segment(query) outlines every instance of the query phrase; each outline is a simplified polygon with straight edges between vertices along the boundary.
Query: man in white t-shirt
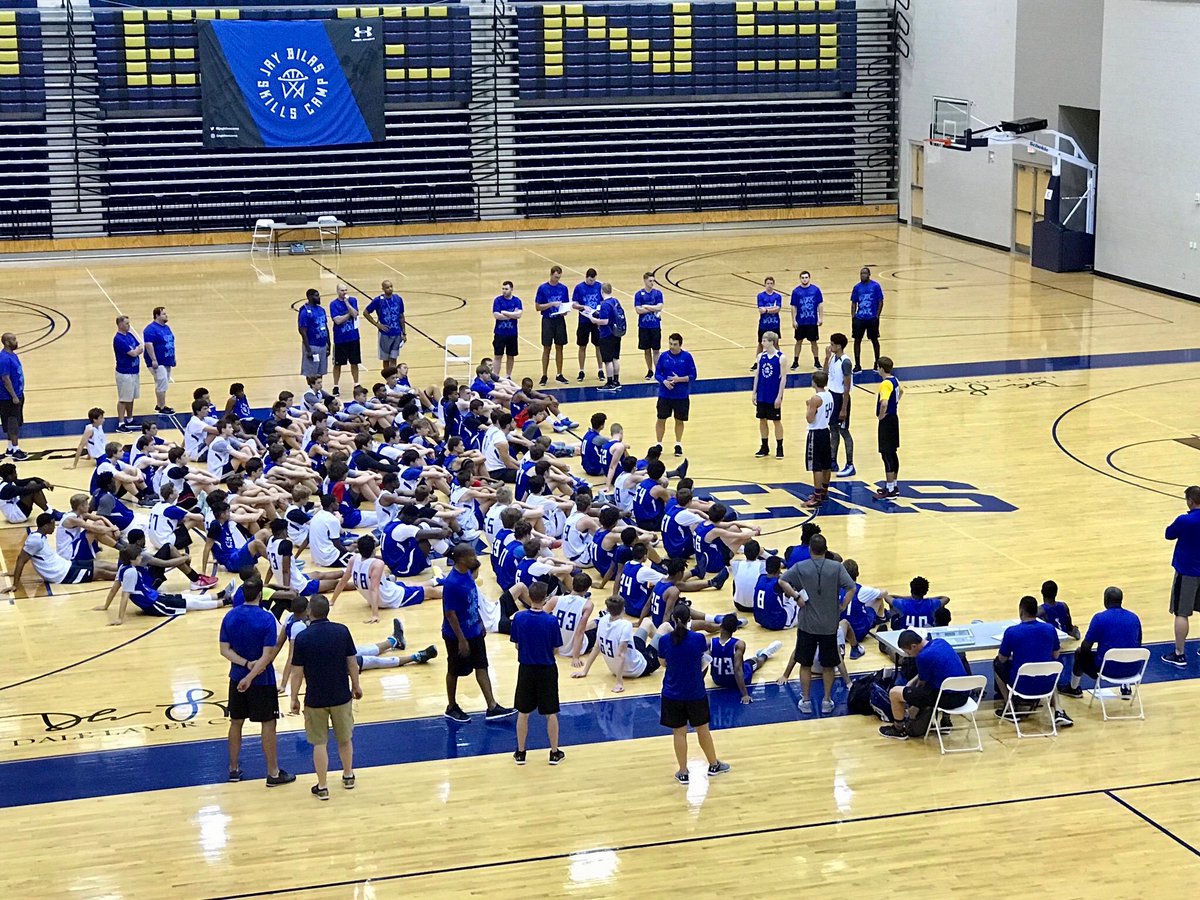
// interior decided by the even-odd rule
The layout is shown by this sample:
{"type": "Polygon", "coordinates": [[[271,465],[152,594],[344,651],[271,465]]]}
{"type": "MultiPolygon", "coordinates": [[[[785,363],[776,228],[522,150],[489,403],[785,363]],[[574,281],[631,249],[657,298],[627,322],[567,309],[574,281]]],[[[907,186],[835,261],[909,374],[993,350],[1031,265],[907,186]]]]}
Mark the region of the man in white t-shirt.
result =
{"type": "Polygon", "coordinates": [[[71,561],[58,554],[52,537],[57,527],[57,519],[53,513],[42,513],[37,517],[35,530],[29,533],[18,555],[9,592],[14,591],[20,582],[25,566],[30,563],[41,578],[48,584],[75,584],[101,580],[112,581],[116,574],[116,567],[110,563],[99,559],[71,561]]]}
{"type": "Polygon", "coordinates": [[[611,691],[618,694],[624,691],[623,678],[637,678],[650,674],[659,668],[660,663],[657,651],[647,643],[649,632],[642,626],[635,630],[631,622],[623,617],[623,601],[618,597],[609,597],[606,601],[607,615],[600,619],[597,626],[595,644],[582,670],[571,672],[573,678],[582,678],[587,676],[597,657],[603,655],[606,663],[615,677],[615,683],[611,691]]]}
{"type": "Polygon", "coordinates": [[[343,544],[341,536],[341,521],[337,513],[339,503],[336,497],[328,494],[322,496],[321,504],[323,508],[314,514],[308,524],[308,547],[314,561],[321,566],[344,565],[349,551],[343,544]]]}

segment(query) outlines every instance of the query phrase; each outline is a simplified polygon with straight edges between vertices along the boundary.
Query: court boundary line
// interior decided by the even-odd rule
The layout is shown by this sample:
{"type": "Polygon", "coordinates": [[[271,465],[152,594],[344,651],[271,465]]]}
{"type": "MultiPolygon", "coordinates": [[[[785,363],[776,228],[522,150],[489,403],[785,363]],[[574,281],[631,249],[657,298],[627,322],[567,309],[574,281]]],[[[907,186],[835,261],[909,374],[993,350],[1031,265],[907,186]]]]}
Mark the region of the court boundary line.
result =
{"type": "Polygon", "coordinates": [[[247,893],[211,896],[206,900],[248,900],[252,898],[274,896],[302,891],[335,889],[367,883],[400,881],[421,877],[453,874],[567,859],[590,852],[604,851],[618,853],[707,842],[811,830],[879,821],[1001,807],[1022,804],[1100,795],[1108,796],[1195,854],[1200,855],[1198,851],[1116,796],[1115,792],[1200,783],[1200,776],[1116,787],[1096,788],[954,805],[931,807],[784,825],[642,842],[526,857],[399,873],[361,879],[291,886],[247,893]]]}
{"type": "Polygon", "coordinates": [[[1122,789],[1109,789],[1104,792],[1108,797],[1181,846],[1196,856],[1200,856],[1200,850],[1173,833],[1173,832],[1114,793],[1115,790],[1134,790],[1138,788],[1126,788],[1122,789]]]}

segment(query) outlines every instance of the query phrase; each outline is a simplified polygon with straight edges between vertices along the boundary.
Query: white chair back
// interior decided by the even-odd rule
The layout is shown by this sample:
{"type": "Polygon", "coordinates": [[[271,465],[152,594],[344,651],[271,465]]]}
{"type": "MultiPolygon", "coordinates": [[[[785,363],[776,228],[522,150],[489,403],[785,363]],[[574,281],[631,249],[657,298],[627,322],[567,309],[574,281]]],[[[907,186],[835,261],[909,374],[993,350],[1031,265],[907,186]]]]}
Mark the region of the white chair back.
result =
{"type": "Polygon", "coordinates": [[[322,215],[317,218],[318,226],[336,225],[338,221],[337,217],[333,215],[322,215]]]}
{"type": "Polygon", "coordinates": [[[1040,663],[1026,663],[1021,666],[1012,680],[1010,687],[1011,692],[1017,696],[1027,700],[1039,700],[1051,697],[1057,688],[1057,682],[1063,672],[1063,663],[1059,661],[1049,661],[1040,663]],[[1034,679],[1049,679],[1050,675],[1054,677],[1049,689],[1038,693],[1032,693],[1019,689],[1022,683],[1027,685],[1034,679]]]}
{"type": "Polygon", "coordinates": [[[1013,676],[1008,687],[1008,696],[1002,712],[1001,721],[1006,721],[1015,726],[1018,738],[1033,737],[1057,737],[1057,725],[1053,700],[1063,668],[1062,661],[1049,661],[1040,663],[1024,663],[1013,676]],[[1050,729],[1036,732],[1022,730],[1021,717],[1030,715],[1040,709],[1043,699],[1050,719],[1050,729]],[[1033,684],[1035,679],[1044,679],[1050,684],[1048,688],[1035,694],[1029,686],[1033,684]],[[1018,711],[1015,706],[1016,699],[1035,702],[1033,709],[1028,711],[1018,711]]]}
{"type": "Polygon", "coordinates": [[[1104,721],[1116,719],[1145,719],[1144,708],[1140,688],[1150,657],[1150,651],[1146,648],[1114,648],[1106,651],[1101,663],[1096,681],[1089,700],[1089,708],[1099,696],[1104,721]],[[1128,696],[1121,699],[1128,699],[1131,703],[1136,700],[1138,710],[1137,714],[1121,715],[1109,715],[1106,703],[1104,683],[1129,689],[1128,696]],[[1107,673],[1112,667],[1120,666],[1138,665],[1136,674],[1120,677],[1113,676],[1107,673]]]}
{"type": "Polygon", "coordinates": [[[470,335],[448,335],[445,342],[444,367],[444,375],[449,377],[452,367],[463,365],[465,371],[465,379],[469,382],[474,372],[473,353],[473,342],[470,335]]]}
{"type": "Polygon", "coordinates": [[[987,683],[986,677],[981,675],[969,675],[948,678],[944,680],[939,691],[925,736],[932,730],[937,733],[941,754],[961,752],[982,752],[983,745],[975,715],[987,683]],[[968,736],[973,733],[975,739],[973,744],[958,748],[946,748],[943,735],[948,729],[942,728],[941,719],[943,714],[960,716],[968,720],[968,736]],[[949,708],[942,705],[944,695],[951,692],[964,693],[968,697],[960,706],[949,708]]]}

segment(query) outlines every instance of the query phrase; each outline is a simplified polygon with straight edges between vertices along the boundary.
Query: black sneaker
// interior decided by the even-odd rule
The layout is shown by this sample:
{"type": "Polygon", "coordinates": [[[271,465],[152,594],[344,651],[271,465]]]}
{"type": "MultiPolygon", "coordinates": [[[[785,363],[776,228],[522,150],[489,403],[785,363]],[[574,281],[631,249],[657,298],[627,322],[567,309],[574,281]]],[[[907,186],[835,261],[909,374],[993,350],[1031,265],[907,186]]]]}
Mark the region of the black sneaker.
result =
{"type": "Polygon", "coordinates": [[[241,782],[243,779],[243,772],[240,768],[229,771],[227,780],[230,782],[241,782]]]}
{"type": "Polygon", "coordinates": [[[444,717],[457,723],[464,724],[469,723],[471,719],[459,706],[448,706],[444,712],[444,717]]]}
{"type": "Polygon", "coordinates": [[[755,373],[758,369],[758,363],[756,362],[750,367],[750,371],[755,373]]]}
{"type": "Polygon", "coordinates": [[[763,446],[755,453],[755,458],[762,458],[768,456],[770,451],[767,447],[763,446]]]}
{"type": "Polygon", "coordinates": [[[1054,719],[1055,723],[1058,728],[1065,728],[1072,727],[1074,723],[1073,721],[1065,711],[1059,710],[1055,712],[1054,719]]]}
{"type": "Polygon", "coordinates": [[[557,766],[565,757],[565,752],[560,749],[555,750],[551,750],[549,754],[548,761],[551,766],[557,766]]]}
{"type": "Polygon", "coordinates": [[[674,455],[677,457],[683,457],[683,449],[681,443],[676,443],[674,447],[674,455]]]}
{"type": "Polygon", "coordinates": [[[340,386],[335,384],[332,389],[332,395],[336,397],[340,396],[340,386]]]}
{"type": "Polygon", "coordinates": [[[603,369],[597,370],[597,378],[602,380],[606,377],[603,369]]]}
{"type": "Polygon", "coordinates": [[[782,447],[776,449],[775,458],[780,459],[786,458],[782,447]]]}
{"type": "Polygon", "coordinates": [[[1174,666],[1181,668],[1186,668],[1187,664],[1187,659],[1185,654],[1180,654],[1172,652],[1161,656],[1162,661],[1174,666]]]}
{"type": "Polygon", "coordinates": [[[577,382],[584,382],[586,378],[584,370],[578,370],[577,382]]]}
{"type": "Polygon", "coordinates": [[[861,373],[862,369],[861,365],[856,364],[853,368],[853,373],[861,373]]]}
{"type": "Polygon", "coordinates": [[[419,664],[423,664],[427,663],[438,656],[438,651],[436,647],[431,645],[422,650],[415,652],[412,656],[413,663],[419,664]]]}
{"type": "Polygon", "coordinates": [[[328,787],[321,787],[318,785],[313,785],[311,788],[311,792],[318,800],[325,801],[329,800],[330,796],[328,787]]]}
{"type": "Polygon", "coordinates": [[[393,620],[393,637],[396,643],[395,645],[397,649],[402,650],[406,649],[406,643],[404,629],[401,621],[398,617],[393,620]]]}
{"type": "Polygon", "coordinates": [[[722,761],[719,761],[708,766],[707,772],[710,777],[726,773],[731,769],[730,765],[722,761]]]}
{"type": "Polygon", "coordinates": [[[486,721],[494,721],[506,718],[515,715],[517,711],[513,708],[509,708],[498,705],[486,710],[485,717],[486,721]]]}
{"type": "Polygon", "coordinates": [[[158,408],[158,412],[163,415],[174,415],[176,411],[172,408],[168,406],[162,406],[164,407],[158,408]]]}
{"type": "Polygon", "coordinates": [[[556,382],[562,384],[569,384],[569,380],[565,377],[560,374],[555,377],[556,382]]]}
{"type": "Polygon", "coordinates": [[[1131,699],[1133,691],[1131,685],[1120,685],[1120,696],[1124,699],[1131,699]]]}
{"type": "Polygon", "coordinates": [[[653,370],[647,370],[643,380],[653,380],[654,376],[653,370]]]}
{"type": "Polygon", "coordinates": [[[675,781],[680,785],[687,786],[690,781],[688,772],[675,772],[674,777],[675,781]]]}
{"type": "Polygon", "coordinates": [[[267,775],[266,782],[267,787],[273,787],[293,783],[296,779],[296,775],[289,773],[281,768],[276,776],[267,775]]]}
{"type": "Polygon", "coordinates": [[[19,448],[13,448],[8,455],[15,461],[19,462],[28,461],[30,457],[26,452],[19,448]]]}
{"type": "Polygon", "coordinates": [[[1059,694],[1075,698],[1081,698],[1084,694],[1082,687],[1073,687],[1068,684],[1060,684],[1057,689],[1059,694]]]}
{"type": "Polygon", "coordinates": [[[526,763],[527,752],[523,750],[516,750],[513,754],[513,759],[516,765],[520,766],[524,766],[526,763]]]}
{"type": "Polygon", "coordinates": [[[543,375],[538,382],[539,386],[546,386],[548,382],[547,376],[543,375]]]}
{"type": "Polygon", "coordinates": [[[907,730],[895,724],[891,724],[880,727],[879,731],[880,735],[895,740],[905,741],[909,738],[907,730]]]}
{"type": "Polygon", "coordinates": [[[799,363],[798,358],[794,358],[790,367],[790,371],[798,371],[800,367],[799,368],[799,363]]]}
{"type": "Polygon", "coordinates": [[[823,370],[823,365],[821,361],[814,356],[814,369],[819,370],[823,370]]]}

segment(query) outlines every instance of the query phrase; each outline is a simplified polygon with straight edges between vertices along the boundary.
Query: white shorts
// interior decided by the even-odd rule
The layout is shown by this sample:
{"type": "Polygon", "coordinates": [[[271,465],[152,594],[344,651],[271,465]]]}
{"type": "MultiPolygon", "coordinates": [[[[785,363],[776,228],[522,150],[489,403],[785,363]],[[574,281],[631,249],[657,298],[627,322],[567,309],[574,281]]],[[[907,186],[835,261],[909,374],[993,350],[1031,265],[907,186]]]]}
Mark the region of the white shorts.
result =
{"type": "Polygon", "coordinates": [[[153,372],[155,389],[157,393],[167,393],[172,368],[161,365],[152,370],[153,372]]]}
{"type": "Polygon", "coordinates": [[[16,501],[1,503],[3,514],[8,523],[13,524],[23,523],[29,520],[29,515],[23,511],[16,501]]]}
{"type": "Polygon", "coordinates": [[[116,380],[118,403],[130,403],[140,398],[140,382],[139,373],[124,373],[116,372],[116,380]]]}

